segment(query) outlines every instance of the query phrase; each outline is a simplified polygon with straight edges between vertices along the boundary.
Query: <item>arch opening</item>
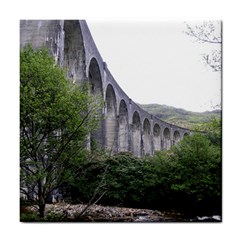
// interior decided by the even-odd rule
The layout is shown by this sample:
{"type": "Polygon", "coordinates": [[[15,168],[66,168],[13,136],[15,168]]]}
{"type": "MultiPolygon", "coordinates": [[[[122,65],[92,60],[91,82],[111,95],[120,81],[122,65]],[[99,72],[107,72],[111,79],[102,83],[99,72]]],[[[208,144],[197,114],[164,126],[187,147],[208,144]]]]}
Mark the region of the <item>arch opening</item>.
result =
{"type": "Polygon", "coordinates": [[[106,92],[106,98],[105,102],[106,106],[106,110],[105,129],[105,140],[106,148],[112,152],[116,152],[117,142],[117,116],[116,97],[115,92],[111,84],[110,83],[107,87],[106,92]]]}
{"type": "Polygon", "coordinates": [[[102,118],[103,110],[100,102],[102,101],[103,97],[103,93],[102,80],[99,66],[97,60],[93,57],[90,62],[88,74],[89,84],[89,88],[90,94],[94,96],[94,102],[95,100],[97,106],[99,106],[97,112],[100,118],[99,121],[99,125],[97,129],[91,135],[91,144],[95,143],[101,147],[103,147],[105,143],[104,142],[104,121],[102,118]]]}
{"type": "Polygon", "coordinates": [[[132,148],[133,154],[137,156],[141,156],[141,123],[139,114],[136,110],[133,115],[132,124],[132,148]]]}
{"type": "Polygon", "coordinates": [[[177,144],[179,142],[181,138],[180,137],[180,133],[177,131],[175,131],[173,137],[173,144],[177,144]]]}
{"type": "Polygon", "coordinates": [[[155,124],[153,130],[153,134],[154,150],[156,151],[160,151],[161,149],[161,145],[160,130],[160,126],[157,124],[155,124]]]}
{"type": "Polygon", "coordinates": [[[128,113],[127,106],[124,100],[121,100],[119,107],[119,128],[118,139],[119,137],[118,150],[120,152],[125,152],[129,150],[129,130],[128,117],[128,113]]]}
{"type": "Polygon", "coordinates": [[[171,145],[170,134],[170,130],[167,128],[165,128],[163,134],[163,149],[167,149],[166,150],[170,149],[171,145]]]}
{"type": "Polygon", "coordinates": [[[90,89],[90,93],[94,95],[100,95],[102,98],[103,94],[102,80],[101,75],[99,65],[96,59],[94,58],[92,58],[90,62],[89,69],[88,77],[89,79],[90,89]]]}
{"type": "Polygon", "coordinates": [[[64,58],[63,65],[68,69],[67,76],[70,79],[75,83],[79,85],[82,83],[84,78],[85,78],[84,74],[85,64],[85,54],[82,35],[79,21],[77,20],[65,20],[63,29],[64,31],[64,58]]]}
{"type": "Polygon", "coordinates": [[[153,154],[152,153],[152,149],[151,138],[151,129],[149,120],[147,118],[144,120],[143,127],[143,139],[144,155],[150,154],[149,155],[153,154]]]}
{"type": "Polygon", "coordinates": [[[188,133],[184,133],[183,136],[184,137],[189,136],[189,134],[188,133]]]}

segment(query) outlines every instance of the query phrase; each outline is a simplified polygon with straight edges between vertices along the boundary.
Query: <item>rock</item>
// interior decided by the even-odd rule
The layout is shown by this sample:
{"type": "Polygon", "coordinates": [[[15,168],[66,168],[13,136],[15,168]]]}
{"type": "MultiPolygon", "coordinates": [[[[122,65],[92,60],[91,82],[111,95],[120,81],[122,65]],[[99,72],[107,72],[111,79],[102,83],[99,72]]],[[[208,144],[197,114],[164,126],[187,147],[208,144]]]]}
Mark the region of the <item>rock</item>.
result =
{"type": "Polygon", "coordinates": [[[221,221],[221,217],[219,215],[215,215],[211,217],[213,218],[212,219],[219,221],[221,221]]]}
{"type": "Polygon", "coordinates": [[[201,216],[203,217],[197,216],[196,218],[189,220],[192,222],[220,222],[221,220],[221,216],[217,215],[212,215],[214,216],[201,216]]]}
{"type": "Polygon", "coordinates": [[[52,202],[54,205],[57,201],[55,197],[54,196],[53,194],[52,198],[52,202]]]}
{"type": "Polygon", "coordinates": [[[92,205],[85,211],[83,215],[81,215],[82,211],[86,208],[87,205],[83,204],[70,205],[65,203],[57,203],[53,204],[46,204],[46,214],[53,213],[58,214],[63,216],[63,221],[94,222],[165,222],[176,221],[176,219],[166,216],[161,212],[152,210],[144,209],[125,208],[117,207],[106,206],[96,205],[92,205]]]}

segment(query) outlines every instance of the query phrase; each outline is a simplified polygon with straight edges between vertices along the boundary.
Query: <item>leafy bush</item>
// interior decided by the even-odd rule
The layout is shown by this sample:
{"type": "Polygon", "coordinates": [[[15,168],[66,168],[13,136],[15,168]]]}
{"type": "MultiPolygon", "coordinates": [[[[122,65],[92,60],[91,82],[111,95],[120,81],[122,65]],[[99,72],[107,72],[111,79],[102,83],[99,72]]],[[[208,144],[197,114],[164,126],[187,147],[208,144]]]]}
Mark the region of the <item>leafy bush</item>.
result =
{"type": "Polygon", "coordinates": [[[220,214],[221,208],[221,151],[220,147],[213,145],[206,135],[196,134],[195,135],[186,137],[174,147],[170,150],[166,151],[157,152],[154,157],[138,158],[129,153],[118,153],[111,157],[103,155],[90,160],[88,159],[82,167],[82,171],[75,180],[75,198],[81,199],[84,202],[88,202],[95,193],[96,199],[104,193],[99,203],[106,205],[115,205],[127,207],[144,208],[164,210],[176,209],[180,211],[193,213],[207,213],[207,212],[220,214]]]}
{"type": "Polygon", "coordinates": [[[176,192],[176,199],[180,200],[178,205],[183,208],[193,211],[204,210],[213,210],[220,211],[221,201],[221,149],[212,144],[208,138],[209,137],[199,134],[195,134],[195,135],[184,138],[178,145],[173,148],[173,160],[175,165],[171,175],[171,189],[176,192]]]}
{"type": "Polygon", "coordinates": [[[31,212],[23,212],[25,213],[20,213],[20,221],[23,222],[33,222],[40,221],[40,218],[37,213],[33,212],[29,213],[31,212]]]}
{"type": "Polygon", "coordinates": [[[145,169],[144,168],[144,161],[135,157],[129,153],[120,153],[115,155],[111,158],[107,160],[107,165],[108,163],[109,168],[107,172],[107,177],[106,175],[108,190],[105,199],[113,204],[118,204],[126,206],[130,206],[134,203],[137,204],[144,196],[144,177],[143,179],[145,169]]]}

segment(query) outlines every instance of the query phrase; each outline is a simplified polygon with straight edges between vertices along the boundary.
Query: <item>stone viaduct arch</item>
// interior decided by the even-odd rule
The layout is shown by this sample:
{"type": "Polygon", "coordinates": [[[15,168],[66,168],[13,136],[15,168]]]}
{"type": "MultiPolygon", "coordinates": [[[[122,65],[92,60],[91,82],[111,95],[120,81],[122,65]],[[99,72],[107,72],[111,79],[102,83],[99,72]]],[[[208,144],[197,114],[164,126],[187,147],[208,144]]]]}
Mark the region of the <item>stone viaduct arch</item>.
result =
{"type": "MultiPolygon", "coordinates": [[[[94,95],[96,97],[95,100],[95,101],[99,101],[102,99],[103,95],[103,88],[102,79],[98,62],[97,62],[96,58],[93,57],[90,61],[88,69],[87,77],[88,75],[89,88],[90,94],[94,95]]],[[[100,120],[99,125],[96,131],[92,133],[91,134],[91,143],[94,139],[98,145],[103,146],[104,146],[104,124],[103,120],[100,120]]],[[[102,109],[98,109],[98,112],[101,117],[101,115],[103,110],[102,109]]]]}
{"type": "Polygon", "coordinates": [[[171,145],[170,132],[169,128],[167,127],[166,127],[163,132],[163,149],[166,150],[170,149],[171,145]]]}
{"type": "Polygon", "coordinates": [[[179,131],[176,130],[173,135],[173,144],[177,144],[181,139],[179,131]]]}
{"type": "Polygon", "coordinates": [[[169,149],[172,145],[176,144],[185,136],[191,134],[190,130],[174,125],[167,123],[143,110],[133,101],[129,97],[121,88],[113,77],[106,64],[103,60],[95,44],[85,20],[20,20],[20,48],[30,43],[35,48],[46,46],[51,54],[60,65],[68,69],[67,75],[69,79],[79,85],[86,81],[89,82],[90,90],[90,94],[103,98],[104,102],[104,108],[99,110],[99,114],[103,114],[103,120],[99,123],[99,127],[97,131],[91,134],[91,138],[95,140],[100,146],[112,151],[113,153],[131,151],[135,156],[153,155],[155,151],[160,151],[165,149],[169,149]]]}
{"type": "Polygon", "coordinates": [[[137,156],[141,156],[142,155],[142,151],[141,144],[142,146],[141,129],[141,122],[139,113],[136,111],[135,111],[132,118],[132,150],[133,154],[137,156]]]}
{"type": "Polygon", "coordinates": [[[189,136],[189,133],[185,133],[184,132],[183,137],[188,136],[189,136]]]}
{"type": "Polygon", "coordinates": [[[144,155],[152,155],[153,150],[152,147],[152,142],[151,127],[150,123],[148,119],[149,118],[145,118],[143,124],[143,146],[142,146],[144,151],[143,154],[144,155]]]}
{"type": "Polygon", "coordinates": [[[105,142],[106,148],[112,152],[116,152],[117,144],[117,137],[118,131],[116,131],[117,127],[117,108],[116,97],[114,89],[112,85],[110,84],[109,83],[106,90],[105,105],[105,109],[106,107],[105,114],[105,142]]]}
{"type": "Polygon", "coordinates": [[[102,79],[99,67],[97,60],[93,57],[90,61],[88,75],[88,79],[90,87],[90,90],[91,94],[96,95],[98,95],[103,96],[103,92],[102,79]]]}
{"type": "Polygon", "coordinates": [[[161,144],[160,129],[161,131],[159,124],[156,123],[153,128],[153,136],[154,150],[156,151],[160,151],[161,149],[161,144]]]}
{"type": "MultiPolygon", "coordinates": [[[[77,20],[71,21],[72,20],[67,20],[65,21],[64,22],[63,28],[64,34],[64,42],[63,47],[64,51],[63,58],[63,66],[67,68],[68,72],[68,78],[73,80],[74,83],[80,84],[82,79],[85,77],[84,74],[85,51],[85,50],[83,46],[83,40],[79,23],[77,20]]],[[[58,59],[58,62],[60,62],[60,59],[58,59]]]]}
{"type": "Polygon", "coordinates": [[[118,151],[120,152],[124,152],[129,151],[129,123],[128,110],[126,102],[122,99],[120,102],[119,109],[119,122],[118,139],[118,151]]]}

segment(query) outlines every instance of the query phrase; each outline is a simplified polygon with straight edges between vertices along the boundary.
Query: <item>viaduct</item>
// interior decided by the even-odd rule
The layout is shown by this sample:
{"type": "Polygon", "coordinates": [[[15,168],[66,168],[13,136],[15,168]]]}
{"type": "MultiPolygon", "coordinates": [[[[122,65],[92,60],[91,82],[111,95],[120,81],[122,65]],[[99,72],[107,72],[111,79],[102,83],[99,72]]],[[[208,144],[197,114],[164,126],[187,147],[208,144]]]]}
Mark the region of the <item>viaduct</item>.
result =
{"type": "Polygon", "coordinates": [[[104,117],[100,124],[99,130],[95,134],[94,138],[98,141],[100,145],[113,152],[122,152],[131,151],[135,156],[153,155],[155,151],[160,151],[169,148],[178,142],[186,135],[191,134],[190,130],[174,125],[167,123],[145,111],[132,100],[127,95],[120,87],[112,75],[102,58],[95,44],[85,20],[20,20],[20,47],[30,43],[35,48],[46,46],[59,65],[68,68],[68,77],[80,85],[84,80],[89,81],[92,94],[100,94],[104,100],[104,106],[101,110],[104,117]]]}

